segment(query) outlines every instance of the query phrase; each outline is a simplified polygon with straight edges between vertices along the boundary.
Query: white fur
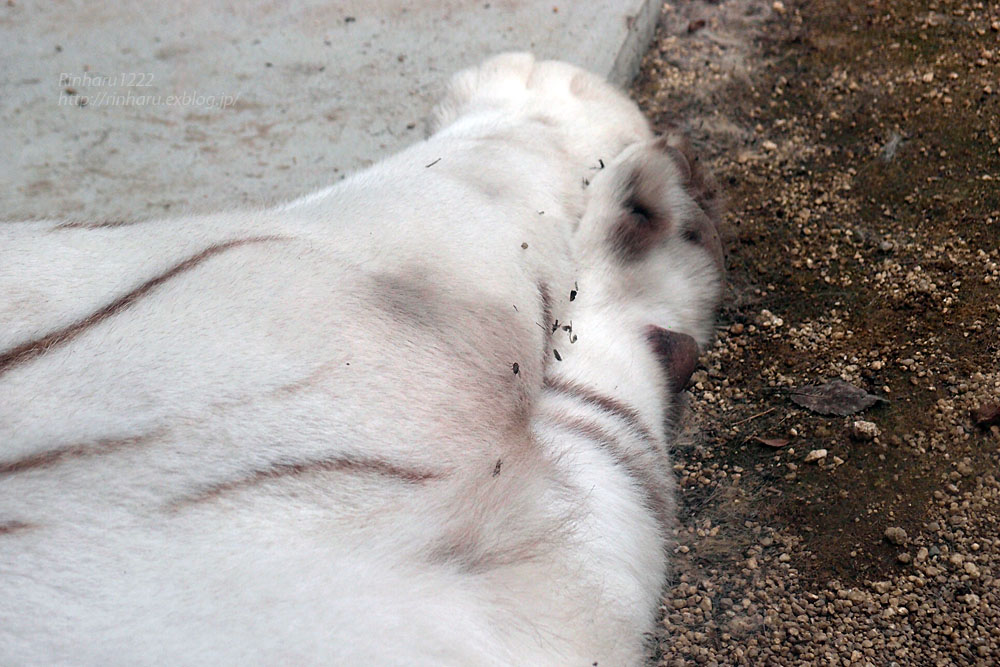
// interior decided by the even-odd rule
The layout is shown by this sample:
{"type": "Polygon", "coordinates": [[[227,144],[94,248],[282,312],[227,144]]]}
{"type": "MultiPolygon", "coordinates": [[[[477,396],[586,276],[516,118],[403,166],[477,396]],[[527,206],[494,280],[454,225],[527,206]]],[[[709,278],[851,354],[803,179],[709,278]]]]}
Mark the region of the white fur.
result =
{"type": "MultiPolygon", "coordinates": [[[[645,261],[623,268],[609,256],[605,233],[621,206],[622,175],[649,159],[651,132],[633,103],[598,78],[567,65],[509,53],[456,76],[432,119],[432,137],[333,187],[275,209],[93,228],[66,227],[57,222],[9,223],[0,227],[0,356],[79,321],[212,246],[220,250],[161,281],[111,315],[0,370],[0,466],[65,449],[64,457],[0,473],[0,664],[284,664],[621,665],[641,662],[666,571],[663,526],[643,504],[642,490],[613,456],[567,425],[568,416],[589,420],[648,462],[667,486],[664,375],[641,336],[650,322],[707,340],[719,280],[704,252],[671,239],[645,261]],[[655,453],[621,417],[543,387],[543,378],[586,385],[634,407],[660,447],[655,453]],[[376,460],[435,475],[421,482],[349,467],[308,467],[311,460],[376,460]],[[538,285],[550,289],[553,317],[573,325],[577,340],[546,330],[538,285]],[[297,464],[304,470],[246,481],[259,472],[297,464]]],[[[693,204],[680,187],[669,186],[670,204],[681,218],[693,204]]]]}

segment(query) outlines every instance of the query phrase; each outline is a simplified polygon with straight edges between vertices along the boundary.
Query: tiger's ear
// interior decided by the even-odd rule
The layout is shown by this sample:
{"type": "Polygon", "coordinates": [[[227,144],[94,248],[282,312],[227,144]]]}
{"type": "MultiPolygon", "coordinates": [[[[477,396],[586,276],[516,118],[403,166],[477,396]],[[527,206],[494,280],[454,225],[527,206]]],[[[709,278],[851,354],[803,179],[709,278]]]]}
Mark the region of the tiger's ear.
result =
{"type": "Polygon", "coordinates": [[[671,160],[683,177],[682,182],[686,191],[706,215],[713,228],[721,232],[721,220],[724,203],[716,181],[704,167],[687,138],[681,132],[669,131],[657,139],[656,144],[671,160]]]}
{"type": "Polygon", "coordinates": [[[646,330],[646,337],[667,377],[671,393],[679,393],[687,384],[697,365],[699,353],[698,345],[694,338],[686,334],[653,325],[649,325],[646,330]]]}
{"type": "Polygon", "coordinates": [[[686,192],[698,206],[701,212],[684,221],[683,229],[679,230],[685,240],[701,247],[710,255],[719,269],[725,271],[726,244],[723,237],[725,233],[722,223],[723,200],[716,182],[709,172],[705,169],[685,136],[676,132],[668,132],[657,139],[656,146],[673,162],[680,177],[680,182],[686,192]]]}

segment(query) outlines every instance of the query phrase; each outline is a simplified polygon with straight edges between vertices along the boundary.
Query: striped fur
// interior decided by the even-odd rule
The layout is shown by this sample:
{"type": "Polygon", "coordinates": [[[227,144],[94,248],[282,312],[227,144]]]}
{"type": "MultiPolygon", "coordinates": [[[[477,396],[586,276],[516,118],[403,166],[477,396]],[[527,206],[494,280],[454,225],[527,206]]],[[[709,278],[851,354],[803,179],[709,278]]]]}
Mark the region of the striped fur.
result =
{"type": "Polygon", "coordinates": [[[667,446],[670,416],[697,351],[684,340],[707,343],[721,283],[714,222],[698,197],[707,181],[670,140],[657,143],[635,105],[600,79],[568,65],[507,53],[455,77],[431,121],[432,137],[333,187],[276,208],[137,223],[60,221],[4,224],[0,239],[0,664],[234,664],[619,665],[640,663],[666,573],[666,529],[674,512],[667,446]]]}

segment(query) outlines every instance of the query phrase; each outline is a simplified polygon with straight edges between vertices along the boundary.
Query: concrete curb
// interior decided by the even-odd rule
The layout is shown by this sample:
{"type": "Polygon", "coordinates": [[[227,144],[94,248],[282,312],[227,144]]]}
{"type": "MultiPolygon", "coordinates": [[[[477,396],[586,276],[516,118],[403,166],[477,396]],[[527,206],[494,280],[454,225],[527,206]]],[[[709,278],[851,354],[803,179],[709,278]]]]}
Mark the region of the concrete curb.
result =
{"type": "Polygon", "coordinates": [[[177,4],[124,0],[113,5],[81,6],[8,4],[0,10],[0,42],[5,43],[5,59],[0,72],[0,122],[9,130],[0,134],[0,152],[11,158],[0,162],[0,182],[6,185],[0,219],[71,216],[88,219],[137,219],[282,201],[327,185],[422,138],[423,121],[452,73],[500,51],[527,50],[541,58],[563,59],[606,76],[622,87],[634,77],[654,31],[663,0],[444,0],[440,2],[291,0],[280,5],[231,4],[222,0],[177,4]]]}

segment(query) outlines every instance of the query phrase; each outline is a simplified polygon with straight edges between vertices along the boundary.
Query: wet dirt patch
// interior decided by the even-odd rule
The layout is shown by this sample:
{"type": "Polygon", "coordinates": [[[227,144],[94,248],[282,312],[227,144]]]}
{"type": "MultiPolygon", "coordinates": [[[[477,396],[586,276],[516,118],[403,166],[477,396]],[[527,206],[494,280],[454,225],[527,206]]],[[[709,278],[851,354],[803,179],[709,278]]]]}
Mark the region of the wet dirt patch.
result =
{"type": "Polygon", "coordinates": [[[664,629],[659,656],[663,664],[974,664],[1000,658],[999,428],[976,425],[976,409],[1000,397],[1000,6],[983,2],[839,1],[761,2],[735,1],[669,3],[633,93],[660,128],[680,124],[691,135],[729,194],[730,294],[720,318],[718,341],[691,382],[691,443],[674,452],[681,490],[676,579],[664,602],[664,629]],[[840,378],[888,401],[846,417],[821,416],[791,402],[792,389],[840,378]],[[789,441],[782,447],[766,446],[759,439],[789,441]]]}

